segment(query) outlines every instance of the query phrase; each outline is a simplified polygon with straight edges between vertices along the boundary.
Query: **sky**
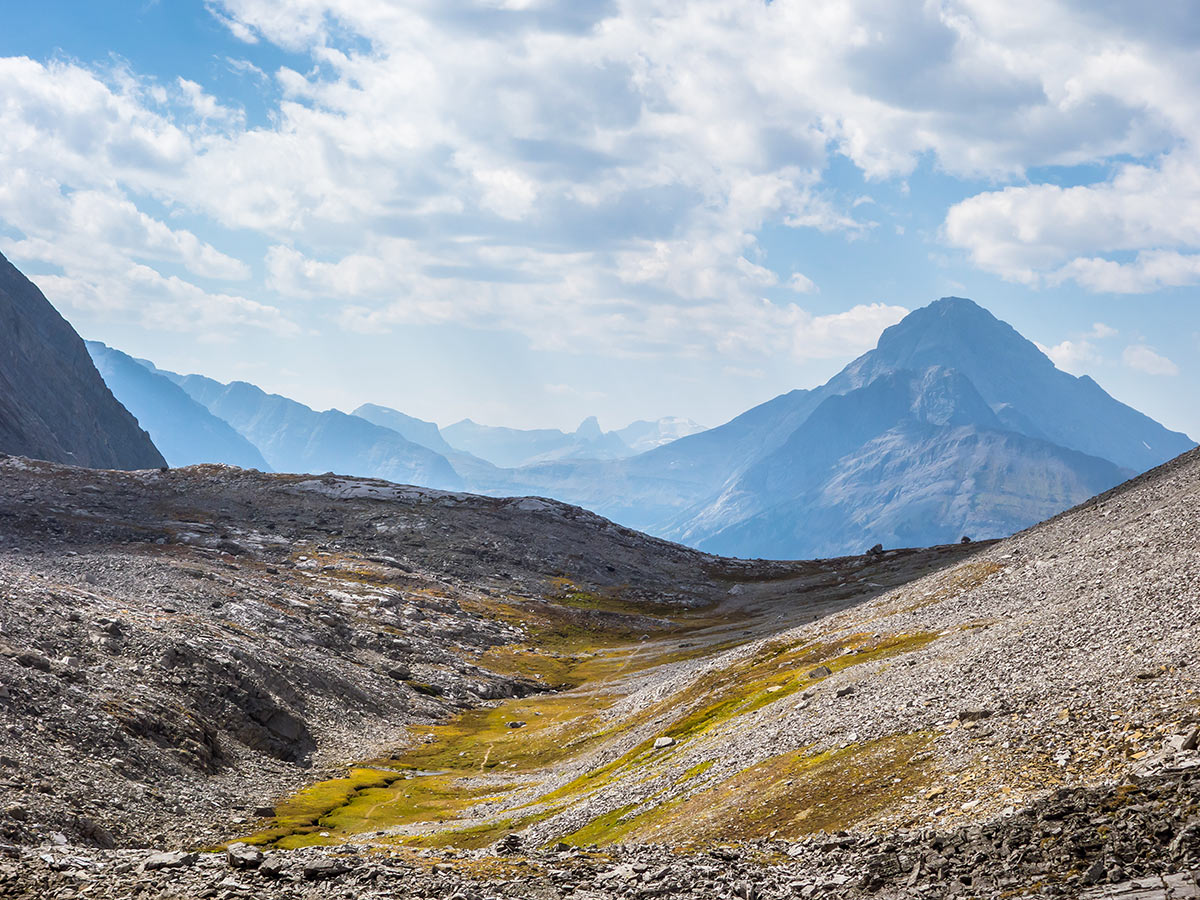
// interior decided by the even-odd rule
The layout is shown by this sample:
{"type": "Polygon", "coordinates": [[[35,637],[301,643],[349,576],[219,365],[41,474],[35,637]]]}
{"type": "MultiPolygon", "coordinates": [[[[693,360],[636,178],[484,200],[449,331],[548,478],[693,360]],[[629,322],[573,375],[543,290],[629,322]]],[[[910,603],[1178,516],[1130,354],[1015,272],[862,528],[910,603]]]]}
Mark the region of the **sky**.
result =
{"type": "Polygon", "coordinates": [[[80,333],[172,370],[252,382],[320,409],[377,402],[444,425],[468,417],[487,424],[571,429],[591,414],[606,428],[671,414],[714,426],[783,391],[821,384],[909,311],[944,295],[969,296],[1040,344],[1062,369],[1094,377],[1109,393],[1197,439],[1200,435],[1200,18],[1189,1],[931,0],[167,0],[43,0],[6,9],[0,40],[0,250],[37,283],[80,333]]]}

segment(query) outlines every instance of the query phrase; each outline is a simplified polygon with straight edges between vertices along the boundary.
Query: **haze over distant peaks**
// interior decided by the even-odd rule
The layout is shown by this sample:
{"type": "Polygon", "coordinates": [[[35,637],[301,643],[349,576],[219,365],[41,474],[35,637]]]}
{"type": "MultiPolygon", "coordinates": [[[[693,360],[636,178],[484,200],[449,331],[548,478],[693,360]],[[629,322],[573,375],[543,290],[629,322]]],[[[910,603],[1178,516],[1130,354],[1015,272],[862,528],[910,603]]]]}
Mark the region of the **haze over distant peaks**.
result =
{"type": "Polygon", "coordinates": [[[100,342],[90,341],[85,343],[93,361],[106,382],[149,433],[170,466],[184,466],[199,463],[218,462],[270,472],[270,467],[257,448],[228,423],[214,415],[203,405],[191,398],[178,384],[147,361],[135,359],[100,342]]]}
{"type": "Polygon", "coordinates": [[[503,467],[512,468],[564,460],[579,459],[603,460],[628,457],[704,429],[690,420],[672,417],[649,421],[637,421],[620,430],[606,432],[602,430],[596,417],[590,416],[583,420],[576,430],[570,433],[555,429],[519,429],[481,425],[468,418],[440,430],[449,444],[503,467]]]}
{"type": "Polygon", "coordinates": [[[334,409],[321,412],[279,395],[269,394],[247,382],[224,384],[200,375],[179,375],[170,375],[189,395],[232,426],[256,446],[274,470],[283,472],[352,473],[447,489],[460,489],[464,482],[444,456],[411,441],[392,430],[334,409]]]}
{"type": "Polygon", "coordinates": [[[1015,532],[1191,448],[1194,442],[1112,398],[1091,379],[1062,372],[1029,340],[970,300],[944,297],[882,332],[877,348],[856,359],[822,387],[783,394],[722,425],[626,460],[535,466],[513,474],[508,491],[544,493],[584,505],[638,528],[721,554],[793,558],[858,552],[879,542],[887,546],[943,543],[963,536],[992,537],[1015,532]]]}
{"type": "MultiPolygon", "coordinates": [[[[707,431],[686,418],[661,418],[606,432],[592,415],[572,431],[487,426],[466,419],[444,428],[383,405],[363,404],[352,414],[317,410],[244,382],[224,384],[199,375],[180,376],[96,343],[89,348],[113,390],[143,420],[174,463],[209,461],[283,471],[375,476],[397,482],[502,496],[539,495],[577,504],[629,526],[715,553],[753,557],[800,558],[859,553],[875,544],[917,546],[1010,535],[1195,447],[1192,441],[1109,396],[1093,379],[1063,373],[1031,342],[971,300],[948,296],[915,311],[883,332],[877,345],[818,388],[789,391],[707,431]]],[[[0,274],[0,314],[10,317],[8,357],[0,360],[0,374],[13,385],[0,401],[37,397],[0,419],[1,450],[99,465],[153,465],[162,461],[146,434],[103,386],[80,341],[33,286],[6,263],[0,274]],[[29,381],[30,366],[45,369],[52,391],[29,381]],[[76,441],[70,451],[49,422],[76,441]]]]}

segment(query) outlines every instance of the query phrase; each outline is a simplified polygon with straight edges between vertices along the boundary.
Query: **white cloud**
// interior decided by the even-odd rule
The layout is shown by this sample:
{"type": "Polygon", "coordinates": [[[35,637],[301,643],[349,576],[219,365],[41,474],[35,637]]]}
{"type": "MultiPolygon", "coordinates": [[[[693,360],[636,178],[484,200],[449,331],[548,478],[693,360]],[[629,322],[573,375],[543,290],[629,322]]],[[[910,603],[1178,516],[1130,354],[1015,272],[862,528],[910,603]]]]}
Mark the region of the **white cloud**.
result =
{"type": "MultiPolygon", "coordinates": [[[[786,299],[816,291],[803,259],[773,258],[758,237],[766,228],[812,229],[849,239],[873,234],[869,197],[840,196],[823,182],[831,153],[842,153],[869,178],[901,178],[928,156],[942,173],[1019,180],[1030,167],[1135,158],[1106,181],[1073,189],[1031,184],[983,192],[956,205],[946,218],[944,235],[983,268],[1035,285],[1072,281],[1094,290],[1133,292],[1200,281],[1200,168],[1194,150],[1200,107],[1194,91],[1198,65],[1160,12],[1158,28],[1090,4],[1021,0],[1003,10],[982,0],[897,4],[873,0],[673,3],[666,0],[513,0],[466,3],[431,0],[208,0],[209,11],[241,42],[272,42],[305,59],[270,74],[282,98],[258,127],[206,85],[17,59],[0,60],[0,219],[21,233],[13,252],[64,267],[64,277],[107,296],[113,271],[176,266],[190,278],[247,281],[236,292],[266,311],[323,299],[319,313],[352,328],[378,328],[416,321],[518,330],[540,346],[590,345],[619,352],[741,353],[788,352],[804,357],[854,352],[896,316],[898,306],[863,306],[834,317],[815,317],[786,299]],[[262,247],[267,246],[263,281],[252,277],[262,247]]],[[[253,61],[226,60],[236,70],[262,78],[253,61]]]]}
{"type": "Polygon", "coordinates": [[[819,290],[816,284],[809,278],[801,273],[797,272],[792,275],[788,281],[788,287],[795,292],[804,294],[817,292],[819,290]]]}
{"type": "Polygon", "coordinates": [[[1102,357],[1093,344],[1086,340],[1065,340],[1051,347],[1047,347],[1039,344],[1039,349],[1049,357],[1057,367],[1072,374],[1079,375],[1084,373],[1102,361],[1102,357]]]}
{"type": "Polygon", "coordinates": [[[300,329],[276,308],[234,295],[209,293],[180,278],[162,275],[147,266],[133,265],[126,269],[105,273],[97,273],[86,279],[52,275],[37,276],[34,280],[47,296],[63,309],[102,313],[109,318],[127,313],[146,327],[167,332],[192,333],[200,337],[225,338],[231,329],[249,328],[260,329],[282,337],[296,335],[300,329]]]}
{"type": "Polygon", "coordinates": [[[1153,375],[1174,376],[1179,374],[1179,368],[1174,362],[1158,353],[1150,347],[1143,344],[1134,344],[1125,348],[1122,355],[1122,360],[1127,367],[1153,375]]]}

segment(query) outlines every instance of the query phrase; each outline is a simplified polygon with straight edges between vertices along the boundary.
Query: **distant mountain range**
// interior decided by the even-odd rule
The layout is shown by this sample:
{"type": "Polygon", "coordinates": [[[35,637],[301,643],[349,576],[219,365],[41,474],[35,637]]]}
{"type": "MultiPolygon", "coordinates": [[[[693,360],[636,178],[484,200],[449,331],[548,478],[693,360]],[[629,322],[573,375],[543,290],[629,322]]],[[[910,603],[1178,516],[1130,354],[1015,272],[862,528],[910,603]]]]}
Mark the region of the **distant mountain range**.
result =
{"type": "Polygon", "coordinates": [[[199,375],[164,373],[190,396],[233,427],[255,445],[273,469],[280,472],[349,473],[374,476],[398,482],[455,490],[464,488],[463,479],[444,456],[368,420],[334,410],[319,412],[281,395],[269,394],[246,382],[221,383],[199,375]]]}
{"type": "Polygon", "coordinates": [[[607,433],[590,417],[573,432],[500,428],[464,420],[444,428],[378,404],[364,404],[352,414],[317,410],[244,382],[224,384],[202,376],[171,373],[99,343],[83,343],[33,285],[0,256],[0,451],[91,466],[129,468],[214,461],[263,470],[363,475],[439,488],[497,495],[542,495],[584,506],[626,525],[723,555],[798,558],[861,552],[873,545],[924,545],[1004,535],[1027,527],[1196,446],[1192,441],[1112,398],[1091,379],[1063,373],[1033,344],[969,299],[943,297],[884,331],[877,346],[818,388],[785,393],[709,431],[684,418],[641,421],[607,433]]]}
{"type": "Polygon", "coordinates": [[[94,364],[104,380],[149,434],[168,463],[175,467],[215,461],[265,471],[272,469],[254,445],[224,420],[212,414],[206,406],[194,400],[174,381],[158,370],[148,360],[137,360],[100,342],[88,341],[86,346],[94,364]]]}
{"type": "MultiPolygon", "coordinates": [[[[710,431],[682,418],[638,423],[607,433],[590,417],[576,431],[500,429],[465,420],[443,428],[387,407],[367,403],[350,414],[318,411],[240,381],[227,385],[197,375],[181,376],[141,364],[228,424],[257,449],[270,467],[282,471],[334,471],[496,495],[542,495],[585,506],[626,525],[716,553],[753,557],[801,558],[861,552],[875,544],[915,546],[1005,535],[1034,524],[1194,446],[1193,442],[1110,397],[1092,379],[1063,373],[1032,343],[969,299],[942,298],[886,330],[876,346],[818,389],[789,391],[710,431]]],[[[160,410],[153,417],[128,380],[114,377],[113,389],[155,434],[166,425],[160,410]]],[[[197,447],[201,442],[189,437],[180,446],[197,447]]],[[[159,444],[173,447],[164,432],[159,444]]],[[[219,461],[234,462],[231,450],[219,461]]]]}
{"type": "Polygon", "coordinates": [[[944,297],[884,331],[879,343],[820,388],[789,392],[750,410],[726,424],[625,460],[570,462],[528,467],[512,472],[504,488],[511,493],[544,493],[591,508],[632,527],[718,553],[748,556],[806,557],[862,551],[878,542],[887,546],[943,543],[964,536],[993,537],[1018,531],[1195,446],[1187,436],[1171,431],[1108,395],[1092,379],[1063,373],[1027,339],[968,299],[944,297]]]}
{"type": "MultiPolygon", "coordinates": [[[[501,467],[514,468],[565,459],[616,459],[629,457],[685,436],[701,432],[704,428],[691,420],[680,418],[664,418],[651,421],[639,420],[620,430],[603,432],[595,416],[585,419],[575,431],[570,433],[555,429],[524,430],[481,425],[467,419],[441,429],[442,436],[457,449],[469,452],[501,467]]],[[[362,407],[355,414],[364,415],[362,407]]]]}
{"type": "Polygon", "coordinates": [[[0,452],[95,468],[133,469],[162,467],[166,462],[134,417],[117,401],[92,362],[82,340],[36,286],[0,254],[0,452]]]}

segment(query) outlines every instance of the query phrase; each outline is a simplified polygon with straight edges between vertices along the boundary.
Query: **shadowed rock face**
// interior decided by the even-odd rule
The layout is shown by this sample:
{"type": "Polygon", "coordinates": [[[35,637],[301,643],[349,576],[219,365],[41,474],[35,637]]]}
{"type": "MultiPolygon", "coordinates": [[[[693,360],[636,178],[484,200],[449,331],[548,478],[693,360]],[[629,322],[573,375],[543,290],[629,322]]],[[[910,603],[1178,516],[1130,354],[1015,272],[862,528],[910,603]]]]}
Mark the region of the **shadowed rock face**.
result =
{"type": "Polygon", "coordinates": [[[136,419],[115,399],[94,366],[80,337],[36,287],[0,254],[0,452],[94,468],[133,469],[159,467],[166,464],[147,433],[140,428],[136,419]]]}

